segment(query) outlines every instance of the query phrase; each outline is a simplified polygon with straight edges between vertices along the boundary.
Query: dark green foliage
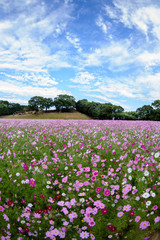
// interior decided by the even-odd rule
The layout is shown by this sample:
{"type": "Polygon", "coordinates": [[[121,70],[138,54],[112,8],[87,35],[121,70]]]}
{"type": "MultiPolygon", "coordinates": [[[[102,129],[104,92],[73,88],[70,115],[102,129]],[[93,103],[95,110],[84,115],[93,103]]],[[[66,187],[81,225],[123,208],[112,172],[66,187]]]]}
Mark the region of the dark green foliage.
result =
{"type": "Polygon", "coordinates": [[[59,95],[55,98],[54,99],[54,106],[55,106],[57,111],[68,111],[66,112],[73,110],[76,106],[76,102],[74,97],[73,96],[65,95],[59,95]]]}
{"type": "Polygon", "coordinates": [[[145,105],[141,107],[136,110],[136,111],[138,114],[138,119],[145,120],[153,120],[153,115],[154,111],[152,106],[148,105],[145,105]]]}
{"type": "Polygon", "coordinates": [[[33,110],[37,112],[40,110],[43,110],[45,108],[46,110],[50,108],[50,107],[54,105],[54,103],[52,99],[53,98],[44,98],[40,96],[36,96],[32,97],[28,102],[30,111],[31,110],[33,110]]]}
{"type": "Polygon", "coordinates": [[[23,110],[23,106],[19,105],[21,104],[15,103],[10,103],[7,101],[0,100],[0,115],[7,115],[15,113],[22,112],[23,110]]]}

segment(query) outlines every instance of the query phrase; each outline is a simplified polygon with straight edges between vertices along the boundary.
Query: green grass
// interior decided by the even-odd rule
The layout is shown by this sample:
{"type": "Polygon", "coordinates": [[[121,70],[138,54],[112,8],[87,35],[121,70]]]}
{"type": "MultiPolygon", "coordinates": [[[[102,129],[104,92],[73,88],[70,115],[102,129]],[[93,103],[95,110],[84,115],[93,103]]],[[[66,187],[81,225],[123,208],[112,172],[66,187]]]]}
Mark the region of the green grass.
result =
{"type": "Polygon", "coordinates": [[[17,115],[10,115],[0,116],[0,118],[11,119],[77,119],[88,120],[92,119],[92,118],[88,116],[77,111],[71,112],[65,112],[59,113],[55,111],[53,112],[44,112],[40,111],[39,113],[35,114],[29,113],[21,115],[15,114],[17,115]]]}

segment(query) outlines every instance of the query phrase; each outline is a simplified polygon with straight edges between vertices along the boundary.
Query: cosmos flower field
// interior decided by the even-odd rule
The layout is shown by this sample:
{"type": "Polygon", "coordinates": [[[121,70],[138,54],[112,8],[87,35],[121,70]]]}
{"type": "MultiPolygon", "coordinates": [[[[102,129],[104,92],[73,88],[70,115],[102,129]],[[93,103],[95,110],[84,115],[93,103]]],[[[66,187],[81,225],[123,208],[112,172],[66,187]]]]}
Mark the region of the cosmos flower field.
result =
{"type": "Polygon", "coordinates": [[[106,239],[128,239],[147,240],[155,232],[160,232],[160,122],[124,121],[68,120],[24,120],[0,119],[0,236],[1,240],[9,239],[13,240],[30,239],[64,239],[68,240],[91,239],[101,240],[106,239]]]}

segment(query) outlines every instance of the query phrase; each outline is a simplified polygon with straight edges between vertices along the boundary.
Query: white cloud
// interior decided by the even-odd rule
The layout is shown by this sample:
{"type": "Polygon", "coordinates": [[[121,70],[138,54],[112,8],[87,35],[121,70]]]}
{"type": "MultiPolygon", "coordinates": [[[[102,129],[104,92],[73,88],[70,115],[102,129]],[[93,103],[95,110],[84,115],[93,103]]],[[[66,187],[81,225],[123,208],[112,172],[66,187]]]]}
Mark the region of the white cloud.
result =
{"type": "Polygon", "coordinates": [[[140,0],[142,1],[134,0],[135,1],[127,0],[120,0],[122,1],[117,0],[113,0],[114,6],[114,8],[106,5],[105,8],[106,12],[110,18],[116,19],[116,20],[121,22],[126,26],[130,28],[136,27],[134,28],[136,28],[142,32],[148,37],[149,33],[154,35],[157,39],[160,39],[160,22],[159,18],[160,14],[160,6],[156,1],[146,0],[140,0]]]}
{"type": "MultiPolygon", "coordinates": [[[[28,2],[22,1],[18,8],[13,15],[11,11],[11,13],[7,19],[0,20],[0,39],[1,37],[0,48],[1,51],[0,56],[0,68],[10,69],[14,69],[22,71],[34,71],[36,72],[43,71],[48,68],[53,68],[70,67],[70,64],[68,62],[67,51],[62,49],[62,45],[60,46],[57,38],[60,33],[64,31],[67,25],[71,18],[70,14],[73,9],[66,4],[57,5],[59,6],[54,9],[48,9],[48,7],[45,3],[43,4],[34,4],[38,1],[35,1],[32,5],[29,0],[28,2]],[[44,41],[48,37],[52,37],[54,43],[52,50],[44,41]],[[21,13],[17,13],[18,9],[21,9],[21,13]],[[26,7],[28,5],[31,7],[26,7]]],[[[14,0],[12,8],[16,7],[19,1],[14,0]]],[[[0,3],[5,8],[10,1],[5,1],[4,3],[0,3]]]]}
{"type": "Polygon", "coordinates": [[[99,17],[96,22],[97,25],[101,28],[105,35],[107,32],[107,26],[104,21],[102,17],[103,16],[99,16],[99,17]]]}
{"type": "Polygon", "coordinates": [[[67,91],[59,90],[58,88],[54,87],[46,88],[48,87],[39,87],[25,86],[21,84],[15,85],[17,84],[1,81],[0,79],[0,85],[1,87],[0,92],[10,94],[12,94],[24,97],[31,97],[36,96],[49,97],[53,98],[60,94],[68,94],[68,92],[67,91]]]}
{"type": "Polygon", "coordinates": [[[116,41],[111,41],[110,44],[102,46],[101,48],[97,49],[96,48],[94,52],[88,54],[84,54],[85,61],[83,64],[86,66],[100,66],[104,64],[108,64],[108,67],[112,69],[113,70],[121,70],[119,69],[123,70],[122,66],[128,67],[127,66],[135,61],[134,51],[130,50],[130,43],[131,42],[123,40],[125,41],[114,42],[116,41]]]}
{"type": "Polygon", "coordinates": [[[82,48],[80,46],[80,41],[79,43],[80,39],[75,36],[74,35],[69,33],[68,31],[67,33],[66,38],[72,45],[73,43],[73,45],[77,50],[78,48],[78,52],[81,52],[82,50],[82,48]]]}
{"type": "Polygon", "coordinates": [[[143,76],[137,77],[137,80],[136,81],[140,84],[146,88],[147,88],[148,92],[147,97],[151,100],[155,100],[160,98],[160,73],[155,73],[157,74],[146,74],[143,76]]]}
{"type": "Polygon", "coordinates": [[[0,100],[7,101],[11,103],[18,103],[22,105],[24,104],[25,105],[29,104],[28,103],[28,101],[23,99],[15,98],[3,98],[3,96],[0,100]]]}
{"type": "Polygon", "coordinates": [[[146,50],[138,55],[137,57],[137,61],[143,64],[147,67],[158,65],[160,65],[160,49],[159,47],[154,50],[151,51],[153,52],[150,52],[146,50]]]}
{"type": "Polygon", "coordinates": [[[86,84],[88,85],[89,84],[94,80],[95,80],[95,77],[91,74],[87,72],[79,72],[76,76],[76,77],[69,80],[75,83],[86,84]]]}

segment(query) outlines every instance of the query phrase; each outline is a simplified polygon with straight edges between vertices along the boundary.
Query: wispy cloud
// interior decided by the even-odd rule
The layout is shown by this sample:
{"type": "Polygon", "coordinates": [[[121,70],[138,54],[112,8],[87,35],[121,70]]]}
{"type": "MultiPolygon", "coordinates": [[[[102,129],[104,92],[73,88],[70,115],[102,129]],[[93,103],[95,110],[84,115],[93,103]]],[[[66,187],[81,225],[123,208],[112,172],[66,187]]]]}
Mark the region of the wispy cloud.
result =
{"type": "Polygon", "coordinates": [[[67,33],[66,38],[72,45],[73,43],[73,46],[79,51],[77,52],[82,52],[82,48],[80,46],[80,39],[75,36],[72,34],[68,32],[67,33]]]}
{"type": "Polygon", "coordinates": [[[94,75],[87,72],[81,72],[77,73],[77,74],[75,78],[71,78],[70,81],[74,82],[72,83],[87,84],[87,85],[93,82],[94,79],[95,81],[95,79],[94,75]]]}
{"type": "Polygon", "coordinates": [[[20,98],[20,96],[23,97],[27,96],[28,98],[28,99],[33,96],[38,96],[49,97],[53,98],[60,94],[66,94],[70,92],[59,90],[58,88],[54,87],[47,88],[47,87],[28,86],[26,86],[21,84],[17,85],[18,84],[11,82],[13,83],[5,82],[0,80],[0,85],[1,87],[0,92],[2,93],[18,95],[20,98]]]}
{"type": "Polygon", "coordinates": [[[99,16],[96,22],[97,26],[99,26],[102,30],[104,33],[105,35],[107,32],[107,26],[104,21],[102,17],[103,16],[99,16]]]}

